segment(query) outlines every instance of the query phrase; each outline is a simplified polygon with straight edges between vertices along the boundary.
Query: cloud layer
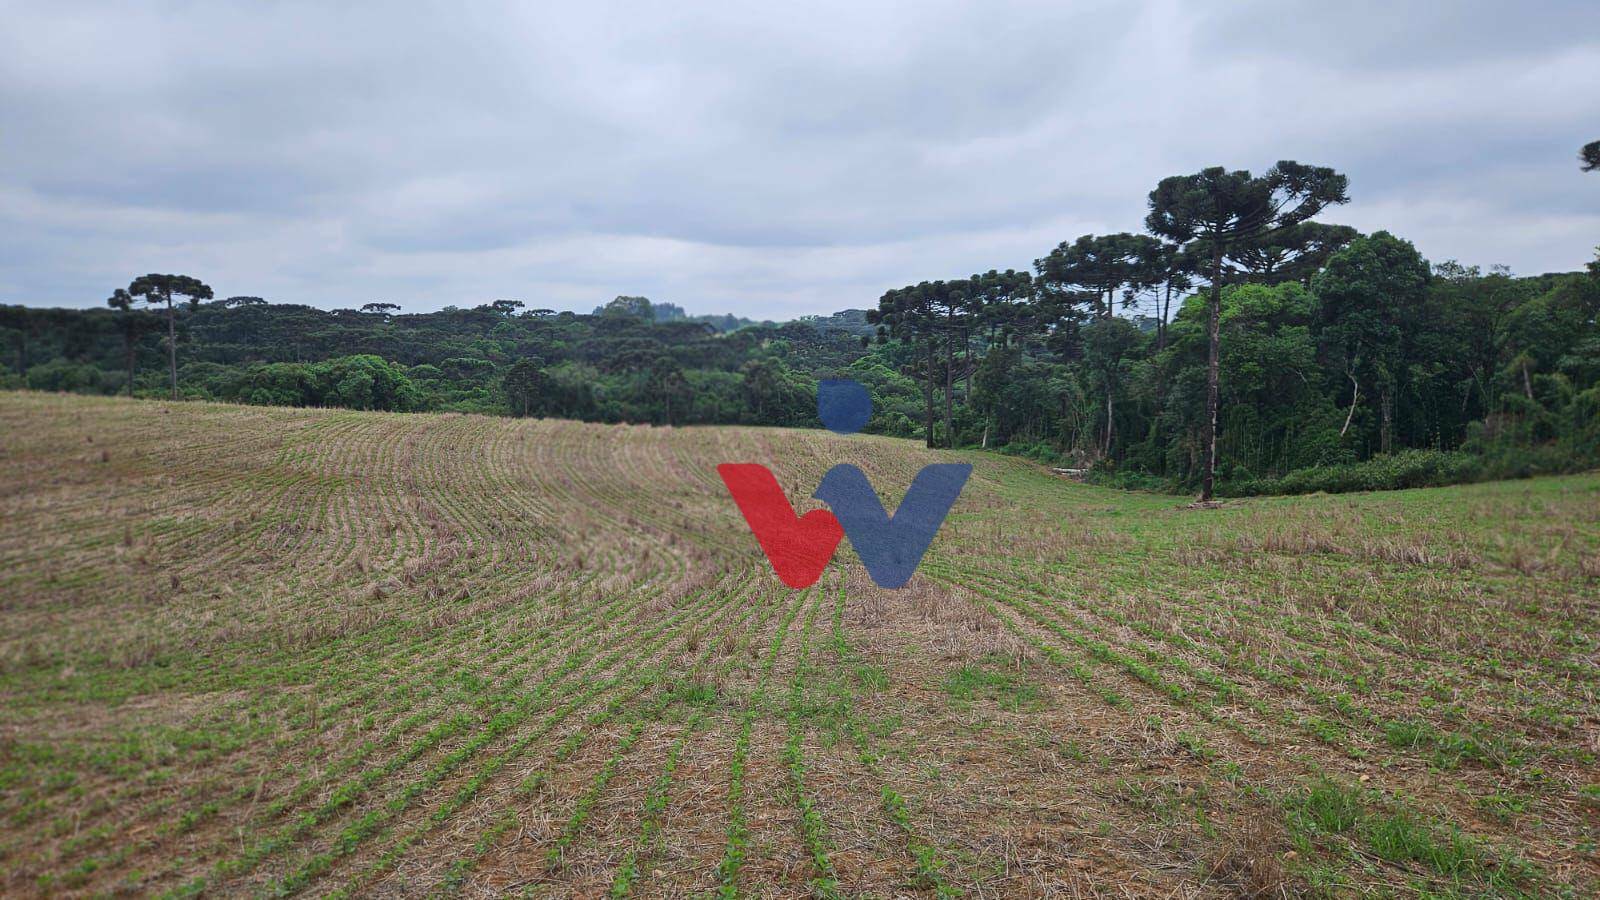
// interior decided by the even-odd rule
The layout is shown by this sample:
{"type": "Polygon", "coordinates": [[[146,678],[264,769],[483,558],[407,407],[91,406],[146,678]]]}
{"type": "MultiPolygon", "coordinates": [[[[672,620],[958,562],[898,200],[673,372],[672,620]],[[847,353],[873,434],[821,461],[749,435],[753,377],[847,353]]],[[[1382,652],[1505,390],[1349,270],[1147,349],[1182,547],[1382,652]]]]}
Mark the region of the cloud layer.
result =
{"type": "Polygon", "coordinates": [[[1082,233],[1139,229],[1147,193],[1159,178],[1214,164],[1260,169],[1283,157],[1336,167],[1350,175],[1353,202],[1327,218],[1412,238],[1426,255],[1533,272],[1579,268],[1600,241],[1600,177],[1578,172],[1577,147],[1600,136],[1600,11],[1594,3],[1046,3],[572,4],[86,4],[0,2],[0,266],[0,302],[87,306],[147,270],[194,273],[218,291],[335,308],[388,299],[414,311],[514,297],[532,305],[586,310],[617,294],[642,294],[691,309],[775,318],[872,305],[886,287],[996,267],[1025,267],[1059,241],[1082,233]]]}

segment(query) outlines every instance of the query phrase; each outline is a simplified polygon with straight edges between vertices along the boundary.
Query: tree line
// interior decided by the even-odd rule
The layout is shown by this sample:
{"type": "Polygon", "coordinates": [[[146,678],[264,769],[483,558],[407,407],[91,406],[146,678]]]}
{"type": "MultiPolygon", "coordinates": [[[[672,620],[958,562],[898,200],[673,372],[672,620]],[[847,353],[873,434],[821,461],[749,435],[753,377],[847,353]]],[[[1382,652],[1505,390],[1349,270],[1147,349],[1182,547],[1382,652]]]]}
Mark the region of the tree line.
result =
{"type": "MultiPolygon", "coordinates": [[[[1208,501],[1221,474],[1235,491],[1256,489],[1299,469],[1349,466],[1408,450],[1477,452],[1517,461],[1501,469],[1546,470],[1595,465],[1600,374],[1600,271],[1528,278],[1446,262],[1432,267],[1409,242],[1383,231],[1367,235],[1314,217],[1349,200],[1347,178],[1329,168],[1282,161],[1260,175],[1217,167],[1164,179],[1149,193],[1145,233],[1090,234],[1060,243],[1025,271],[997,271],[891,289],[868,314],[880,346],[894,349],[902,371],[922,385],[922,433],[928,446],[1004,445],[1141,482],[1195,488],[1208,501]],[[1118,302],[1150,313],[1117,315],[1118,302]]],[[[1580,153],[1585,171],[1600,167],[1599,141],[1580,153]]],[[[1460,468],[1460,458],[1440,455],[1440,469],[1460,468]]]]}
{"type": "MultiPolygon", "coordinates": [[[[220,400],[258,404],[546,416],[670,425],[736,423],[803,427],[816,425],[814,393],[816,378],[846,369],[863,355],[858,336],[872,331],[859,310],[779,324],[724,316],[687,316],[679,308],[638,297],[619,297],[589,315],[534,308],[514,299],[412,315],[385,301],[332,311],[244,296],[212,299],[212,288],[188,275],[148,275],[114,291],[103,309],[73,310],[0,305],[0,385],[48,390],[220,400]]],[[[894,407],[896,376],[883,384],[886,404],[894,407]]]]}
{"type": "MultiPolygon", "coordinates": [[[[1521,277],[1449,261],[1431,265],[1403,238],[1317,220],[1348,200],[1348,179],[1333,169],[1284,161],[1261,173],[1217,168],[1162,179],[1149,194],[1143,232],[1086,235],[1063,241],[1024,269],[998,270],[888,290],[875,307],[780,323],[687,314],[679,306],[623,295],[585,315],[532,307],[514,299],[414,315],[383,301],[332,311],[238,295],[217,301],[210,286],[191,276],[151,274],[113,291],[102,310],[69,310],[0,306],[0,384],[11,387],[365,409],[457,411],[671,425],[740,424],[817,427],[814,391],[819,378],[850,377],[867,385],[875,401],[869,432],[921,438],[930,446],[995,448],[1084,469],[1120,484],[1231,493],[1323,486],[1384,486],[1405,481],[1559,470],[1600,464],[1600,259],[1584,272],[1521,277]]],[[[1600,141],[1579,153],[1585,171],[1600,169],[1600,141]]]]}

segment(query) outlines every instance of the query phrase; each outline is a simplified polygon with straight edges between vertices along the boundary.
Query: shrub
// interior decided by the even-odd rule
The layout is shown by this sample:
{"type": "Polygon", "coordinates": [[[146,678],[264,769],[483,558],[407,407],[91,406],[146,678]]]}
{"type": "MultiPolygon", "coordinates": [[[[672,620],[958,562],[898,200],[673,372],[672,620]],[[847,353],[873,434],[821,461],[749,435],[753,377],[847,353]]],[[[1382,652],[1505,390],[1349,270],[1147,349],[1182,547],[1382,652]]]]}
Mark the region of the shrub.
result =
{"type": "Polygon", "coordinates": [[[1087,479],[1090,483],[1116,489],[1171,494],[1181,492],[1180,488],[1169,478],[1127,469],[1104,471],[1097,468],[1089,473],[1087,479]]]}
{"type": "Polygon", "coordinates": [[[1409,449],[1351,464],[1312,467],[1293,471],[1279,478],[1243,479],[1220,484],[1218,494],[1232,497],[1316,493],[1340,493],[1429,487],[1577,472],[1591,468],[1599,462],[1594,453],[1560,443],[1527,446],[1505,443],[1480,446],[1479,450],[1446,451],[1409,449]]]}
{"type": "Polygon", "coordinates": [[[122,386],[120,374],[103,372],[90,364],[72,362],[58,358],[29,368],[23,381],[32,390],[83,393],[113,393],[122,386]]]}
{"type": "Polygon", "coordinates": [[[1470,453],[1412,449],[1375,457],[1359,463],[1312,467],[1293,471],[1279,478],[1249,479],[1224,483],[1218,492],[1227,496],[1247,496],[1269,494],[1339,493],[1424,487],[1473,482],[1492,476],[1482,457],[1470,453]]]}

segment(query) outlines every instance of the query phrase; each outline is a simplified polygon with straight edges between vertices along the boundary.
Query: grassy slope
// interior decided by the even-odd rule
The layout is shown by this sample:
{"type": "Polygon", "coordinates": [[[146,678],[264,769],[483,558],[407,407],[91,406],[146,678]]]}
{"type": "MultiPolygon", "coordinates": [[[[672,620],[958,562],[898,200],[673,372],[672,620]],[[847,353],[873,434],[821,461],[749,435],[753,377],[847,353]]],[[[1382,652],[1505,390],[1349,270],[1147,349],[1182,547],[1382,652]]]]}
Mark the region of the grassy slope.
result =
{"type": "Polygon", "coordinates": [[[978,470],[912,587],[877,591],[845,548],[816,589],[792,593],[774,580],[713,471],[719,461],[764,461],[798,499],[837,461],[861,464],[892,505],[921,464],[944,456],[903,441],[768,429],[673,429],[0,394],[0,891],[629,892],[947,893],[1352,891],[1586,895],[1596,890],[1600,736],[1600,476],[1365,495],[1257,499],[1208,510],[1056,480],[1024,461],[971,454],[978,470]]]}

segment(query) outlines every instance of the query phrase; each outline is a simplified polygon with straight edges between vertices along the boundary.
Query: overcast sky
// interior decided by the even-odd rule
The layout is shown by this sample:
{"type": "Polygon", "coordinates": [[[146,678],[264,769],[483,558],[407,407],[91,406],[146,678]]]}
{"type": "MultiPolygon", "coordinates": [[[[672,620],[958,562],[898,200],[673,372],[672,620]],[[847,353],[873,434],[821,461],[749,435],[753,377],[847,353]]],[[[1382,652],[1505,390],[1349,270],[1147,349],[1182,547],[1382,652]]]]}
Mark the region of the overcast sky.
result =
{"type": "Polygon", "coordinates": [[[1600,175],[1579,173],[1577,149],[1600,136],[1600,3],[1477,2],[911,3],[406,3],[0,2],[0,303],[94,306],[136,274],[173,271],[201,277],[222,297],[241,294],[332,308],[388,299],[414,312],[505,298],[584,312],[618,294],[641,294],[699,311],[777,318],[871,305],[887,287],[995,268],[1021,267],[1079,233],[1140,230],[1148,192],[1161,177],[1215,165],[1259,170],[1284,157],[1347,172],[1352,202],[1322,218],[1410,238],[1429,259],[1508,264],[1519,274],[1580,268],[1600,242],[1600,175]]]}

